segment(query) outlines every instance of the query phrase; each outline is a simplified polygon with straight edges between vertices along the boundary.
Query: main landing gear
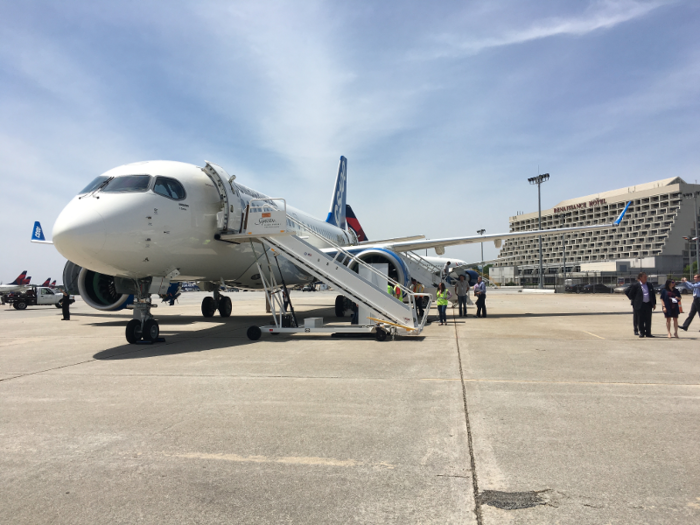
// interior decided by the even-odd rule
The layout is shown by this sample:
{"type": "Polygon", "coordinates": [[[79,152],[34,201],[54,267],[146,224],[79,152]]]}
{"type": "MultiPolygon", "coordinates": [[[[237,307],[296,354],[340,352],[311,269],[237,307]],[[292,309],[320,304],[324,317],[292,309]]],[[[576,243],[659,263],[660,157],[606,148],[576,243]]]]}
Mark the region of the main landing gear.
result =
{"type": "Polygon", "coordinates": [[[151,303],[150,293],[148,291],[151,282],[142,282],[138,281],[138,285],[139,293],[135,295],[133,307],[133,319],[126,325],[126,339],[131,344],[135,344],[142,340],[151,343],[159,342],[159,323],[152,317],[150,309],[158,306],[151,303]]]}
{"type": "Polygon", "coordinates": [[[229,297],[221,295],[219,291],[215,289],[213,297],[205,297],[202,302],[201,309],[202,315],[207,318],[213,317],[216,311],[218,310],[221,317],[226,318],[230,316],[232,312],[232,303],[229,297]]]}

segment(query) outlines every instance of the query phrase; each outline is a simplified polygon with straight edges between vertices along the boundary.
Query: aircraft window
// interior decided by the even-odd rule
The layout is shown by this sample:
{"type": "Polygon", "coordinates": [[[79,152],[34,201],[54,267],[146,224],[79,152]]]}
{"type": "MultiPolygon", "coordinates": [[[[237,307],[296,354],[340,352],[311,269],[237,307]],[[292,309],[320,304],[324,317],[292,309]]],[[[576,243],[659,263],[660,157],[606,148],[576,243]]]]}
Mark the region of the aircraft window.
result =
{"type": "Polygon", "coordinates": [[[91,192],[98,188],[100,184],[101,184],[109,178],[105,176],[98,176],[87,185],[83,190],[78,193],[78,195],[90,193],[91,192]]]}
{"type": "Polygon", "coordinates": [[[186,196],[184,188],[177,180],[164,177],[157,177],[153,190],[157,194],[176,200],[183,200],[186,196]]]}
{"type": "Polygon", "coordinates": [[[116,177],[112,180],[103,188],[102,192],[143,192],[147,190],[150,183],[151,177],[148,175],[132,175],[130,176],[116,177]]]}

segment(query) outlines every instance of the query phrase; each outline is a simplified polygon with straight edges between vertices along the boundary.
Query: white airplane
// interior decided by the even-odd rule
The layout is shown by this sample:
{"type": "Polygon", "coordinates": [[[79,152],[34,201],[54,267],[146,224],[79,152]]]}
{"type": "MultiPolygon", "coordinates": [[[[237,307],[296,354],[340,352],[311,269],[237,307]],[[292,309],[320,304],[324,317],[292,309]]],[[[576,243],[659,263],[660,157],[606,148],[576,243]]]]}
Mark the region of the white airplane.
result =
{"type": "Polygon", "coordinates": [[[0,293],[8,293],[22,291],[27,290],[30,286],[31,277],[26,277],[27,271],[25,270],[12,282],[8,284],[0,284],[0,293]]]}
{"type": "MultiPolygon", "coordinates": [[[[99,310],[117,310],[134,302],[134,318],[127,326],[127,341],[158,339],[158,323],[150,313],[150,295],[172,292],[183,281],[197,281],[201,289],[213,292],[213,297],[204,298],[201,309],[204,317],[212,317],[217,309],[223,318],[231,314],[231,299],[218,292],[221,283],[241,288],[262,289],[262,282],[256,262],[266,260],[265,250],[260,242],[227,242],[218,231],[242,231],[251,201],[273,198],[240,184],[220,167],[207,162],[204,167],[169,161],[151,161],[125,165],[109,170],[92,181],[61,212],[53,227],[53,244],[67,260],[63,281],[69,293],[79,293],[85,302],[99,310]]],[[[359,240],[365,236],[351,211],[346,204],[347,159],[341,156],[329,213],[325,222],[287,205],[287,232],[299,236],[328,255],[338,251],[337,246],[344,247],[367,263],[388,263],[389,277],[408,288],[412,275],[430,290],[437,282],[432,278],[436,265],[415,254],[414,250],[433,249],[442,256],[447,246],[493,240],[499,248],[503,239],[540,234],[534,231],[427,240],[422,235],[377,241],[359,240]]],[[[278,257],[280,271],[275,271],[277,282],[283,281],[289,286],[313,281],[313,277],[282,257],[278,257]]],[[[613,224],[545,230],[544,234],[608,228],[619,225],[626,208],[613,224]]],[[[48,243],[36,222],[32,241],[48,243]]],[[[343,296],[336,298],[336,312],[343,313],[343,296]]],[[[449,259],[456,265],[465,265],[464,261],[449,259]]]]}

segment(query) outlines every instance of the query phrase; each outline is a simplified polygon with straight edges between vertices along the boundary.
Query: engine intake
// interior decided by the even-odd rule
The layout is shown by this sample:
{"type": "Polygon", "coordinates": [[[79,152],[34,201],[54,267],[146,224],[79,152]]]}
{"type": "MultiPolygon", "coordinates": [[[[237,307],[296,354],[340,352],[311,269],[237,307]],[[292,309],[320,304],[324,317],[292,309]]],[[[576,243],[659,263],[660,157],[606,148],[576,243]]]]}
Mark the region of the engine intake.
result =
{"type": "MultiPolygon", "coordinates": [[[[359,259],[368,264],[381,263],[388,263],[388,277],[404,286],[408,287],[410,280],[410,273],[406,265],[399,255],[389,250],[381,248],[371,248],[355,254],[359,259]]],[[[357,263],[353,261],[347,266],[352,270],[357,271],[357,263]]]]}
{"type": "Polygon", "coordinates": [[[80,295],[85,302],[93,308],[103,311],[111,311],[123,309],[129,304],[133,302],[133,296],[116,292],[115,277],[94,272],[68,261],[64,268],[63,281],[69,293],[73,295],[80,295]]]}

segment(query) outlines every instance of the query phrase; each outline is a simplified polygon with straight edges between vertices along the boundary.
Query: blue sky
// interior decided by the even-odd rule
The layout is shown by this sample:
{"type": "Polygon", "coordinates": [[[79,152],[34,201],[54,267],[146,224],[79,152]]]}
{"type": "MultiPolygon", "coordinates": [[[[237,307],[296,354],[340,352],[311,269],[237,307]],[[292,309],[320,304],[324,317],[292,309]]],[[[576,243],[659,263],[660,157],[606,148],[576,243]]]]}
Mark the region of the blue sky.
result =
{"type": "MultiPolygon", "coordinates": [[[[164,159],[202,164],[205,159],[221,165],[246,185],[280,197],[320,218],[326,215],[339,155],[348,157],[348,198],[369,237],[375,239],[421,233],[431,238],[508,230],[508,216],[537,210],[536,190],[526,178],[548,171],[552,178],[541,188],[544,209],[565,199],[673,176],[697,180],[700,163],[700,3],[689,0],[551,1],[512,0],[419,2],[217,1],[12,2],[0,1],[0,221],[0,281],[8,282],[25,268],[39,282],[49,276],[60,279],[64,262],[52,247],[28,244],[32,223],[39,218],[48,231],[65,204],[91,179],[112,167],[141,160],[164,159]]],[[[478,261],[479,246],[449,248],[447,255],[478,261]]],[[[488,243],[484,255],[494,258],[498,251],[488,243]]]]}

